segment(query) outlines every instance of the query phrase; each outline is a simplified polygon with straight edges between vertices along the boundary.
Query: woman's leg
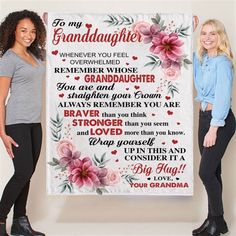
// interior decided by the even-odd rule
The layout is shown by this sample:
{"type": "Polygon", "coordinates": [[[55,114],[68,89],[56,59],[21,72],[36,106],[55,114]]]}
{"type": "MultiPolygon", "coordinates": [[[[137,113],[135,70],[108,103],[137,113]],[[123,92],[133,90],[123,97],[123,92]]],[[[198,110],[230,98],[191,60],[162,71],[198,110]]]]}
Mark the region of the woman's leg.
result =
{"type": "Polygon", "coordinates": [[[19,145],[19,147],[13,147],[13,151],[14,155],[13,162],[15,171],[12,177],[7,184],[3,192],[2,198],[0,202],[0,222],[5,222],[8,214],[11,208],[22,191],[31,178],[34,169],[33,165],[32,148],[30,125],[26,124],[18,124],[14,125],[10,125],[6,126],[6,133],[12,137],[19,145]]]}
{"type": "Polygon", "coordinates": [[[233,114],[230,110],[228,117],[226,119],[226,123],[224,127],[220,127],[217,132],[217,137],[216,144],[213,146],[208,148],[204,147],[203,149],[199,172],[200,178],[201,178],[206,189],[209,201],[211,213],[212,216],[218,216],[223,215],[224,211],[223,212],[222,189],[222,184],[221,177],[219,177],[220,173],[221,165],[221,159],[222,159],[229,142],[233,135],[235,131],[235,119],[233,114]]]}
{"type": "MultiPolygon", "coordinates": [[[[211,111],[204,112],[200,111],[199,114],[199,119],[198,136],[198,143],[200,155],[202,156],[203,151],[204,147],[203,145],[205,136],[209,129],[210,125],[211,115],[211,111]]],[[[209,219],[211,215],[210,212],[211,212],[209,202],[209,198],[208,201],[208,214],[207,218],[209,219]]]]}
{"type": "Polygon", "coordinates": [[[216,143],[213,147],[207,148],[203,146],[204,138],[210,127],[211,116],[211,112],[200,112],[199,123],[199,130],[198,135],[199,147],[201,155],[201,161],[199,171],[200,178],[201,178],[206,189],[208,198],[208,217],[200,227],[192,231],[192,235],[209,235],[209,233],[212,235],[217,235],[228,232],[228,228],[223,216],[224,210],[223,212],[222,190],[221,167],[221,160],[228,144],[235,131],[235,118],[231,110],[230,111],[228,117],[227,117],[225,126],[218,129],[216,143]]]}
{"type": "MultiPolygon", "coordinates": [[[[36,166],[40,153],[42,141],[42,130],[40,122],[35,124],[31,124],[31,130],[30,128],[31,133],[32,147],[33,169],[33,173],[35,170],[36,166]]],[[[26,207],[28,195],[30,184],[30,179],[28,182],[22,190],[15,202],[14,207],[14,214],[13,218],[15,219],[26,215],[26,207]]]]}

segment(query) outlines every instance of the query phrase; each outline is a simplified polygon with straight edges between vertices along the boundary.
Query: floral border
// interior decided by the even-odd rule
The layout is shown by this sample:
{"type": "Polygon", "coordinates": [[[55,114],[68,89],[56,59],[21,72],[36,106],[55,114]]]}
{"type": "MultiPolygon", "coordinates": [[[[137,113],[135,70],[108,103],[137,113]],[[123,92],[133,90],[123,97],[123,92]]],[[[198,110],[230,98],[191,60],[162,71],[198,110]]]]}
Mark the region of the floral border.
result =
{"type": "Polygon", "coordinates": [[[59,187],[61,193],[66,192],[73,194],[75,192],[74,189],[76,186],[79,189],[85,188],[89,192],[95,192],[100,195],[104,193],[109,193],[108,187],[115,186],[121,182],[121,179],[124,179],[129,185],[134,180],[138,180],[134,175],[124,174],[120,175],[120,171],[114,170],[106,166],[110,160],[106,158],[106,151],[99,158],[95,153],[93,158],[88,156],[82,157],[81,153],[76,147],[71,140],[69,140],[70,135],[70,131],[66,125],[63,127],[63,118],[60,118],[59,114],[57,114],[55,119],[51,118],[51,138],[55,145],[55,149],[57,156],[52,158],[53,159],[47,163],[58,173],[53,177],[59,179],[61,183],[57,186],[59,187]],[[63,128],[66,129],[65,133],[66,137],[62,137],[62,132],[63,128]]]}

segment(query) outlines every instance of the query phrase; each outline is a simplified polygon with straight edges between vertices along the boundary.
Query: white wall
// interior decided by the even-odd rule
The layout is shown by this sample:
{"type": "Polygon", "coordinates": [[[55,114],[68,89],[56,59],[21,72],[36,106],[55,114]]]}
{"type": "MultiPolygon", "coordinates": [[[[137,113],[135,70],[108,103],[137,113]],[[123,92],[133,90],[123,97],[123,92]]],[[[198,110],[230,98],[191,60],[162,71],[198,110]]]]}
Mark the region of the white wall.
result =
{"type": "MultiPolygon", "coordinates": [[[[194,166],[195,184],[193,197],[172,197],[142,196],[53,196],[47,196],[45,182],[46,169],[45,158],[45,142],[42,146],[41,159],[38,165],[37,170],[32,180],[28,207],[28,211],[32,220],[38,221],[42,221],[48,224],[51,222],[63,223],[70,222],[193,222],[205,217],[207,206],[205,192],[197,174],[198,173],[199,157],[197,142],[195,137],[194,144],[194,166]]],[[[40,14],[46,11],[89,13],[100,13],[117,12],[130,13],[181,12],[191,12],[199,16],[200,22],[210,18],[216,18],[224,22],[230,38],[235,56],[236,54],[236,2],[232,1],[170,1],[148,0],[138,1],[132,0],[82,1],[70,0],[66,1],[58,0],[45,1],[37,0],[20,1],[4,0],[0,0],[0,20],[9,13],[16,10],[29,9],[36,11],[40,14]]],[[[236,215],[236,184],[234,172],[236,165],[236,154],[235,137],[234,137],[225,155],[223,166],[224,195],[225,207],[225,216],[231,224],[236,215]]],[[[0,147],[0,194],[12,173],[12,165],[2,145],[0,147]]],[[[194,132],[196,138],[197,130],[197,106],[195,103],[195,110],[194,114],[195,122],[194,132]]],[[[236,97],[234,91],[234,99],[233,108],[236,114],[236,97]]]]}

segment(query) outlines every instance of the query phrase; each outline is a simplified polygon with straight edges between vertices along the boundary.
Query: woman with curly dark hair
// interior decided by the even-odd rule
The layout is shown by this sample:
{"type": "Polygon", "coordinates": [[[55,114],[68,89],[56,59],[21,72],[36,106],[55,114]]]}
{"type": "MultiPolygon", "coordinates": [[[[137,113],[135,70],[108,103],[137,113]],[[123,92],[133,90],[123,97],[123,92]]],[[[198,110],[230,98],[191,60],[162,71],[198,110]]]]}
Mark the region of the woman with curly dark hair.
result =
{"type": "Polygon", "coordinates": [[[42,21],[38,14],[27,10],[10,13],[0,25],[0,120],[0,136],[5,146],[6,150],[13,162],[14,168],[14,174],[5,187],[0,203],[0,236],[7,236],[6,227],[6,222],[7,216],[12,206],[14,206],[13,221],[11,229],[11,235],[41,236],[45,234],[32,230],[26,212],[26,206],[31,177],[35,170],[40,153],[42,137],[42,130],[40,121],[42,101],[42,82],[45,77],[45,62],[44,64],[46,30],[42,21]],[[5,104],[9,91],[10,95],[7,104],[5,104]]]}

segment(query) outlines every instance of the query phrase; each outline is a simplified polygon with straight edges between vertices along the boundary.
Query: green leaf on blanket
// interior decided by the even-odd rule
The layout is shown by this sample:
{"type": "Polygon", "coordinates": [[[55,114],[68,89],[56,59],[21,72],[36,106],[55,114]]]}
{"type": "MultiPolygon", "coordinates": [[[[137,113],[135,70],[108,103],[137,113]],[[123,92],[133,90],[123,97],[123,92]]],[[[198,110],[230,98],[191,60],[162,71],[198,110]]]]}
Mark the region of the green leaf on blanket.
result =
{"type": "Polygon", "coordinates": [[[60,192],[62,193],[66,191],[70,191],[68,192],[71,193],[73,192],[73,184],[68,181],[70,180],[66,179],[62,182],[63,183],[58,186],[59,188],[60,186],[61,190],[60,192]]]}
{"type": "Polygon", "coordinates": [[[140,180],[134,176],[136,175],[125,174],[125,175],[120,176],[125,179],[129,184],[133,183],[133,181],[135,181],[140,180]]]}
{"type": "Polygon", "coordinates": [[[50,126],[52,136],[52,140],[56,142],[60,141],[61,137],[61,134],[63,122],[63,118],[60,118],[59,114],[57,114],[55,119],[51,118],[53,117],[50,118],[51,128],[50,126]]]}
{"type": "Polygon", "coordinates": [[[130,17],[123,15],[107,15],[109,19],[104,20],[105,23],[108,23],[108,26],[115,26],[126,25],[130,25],[134,23],[134,19],[131,17],[130,17]]]}
{"type": "Polygon", "coordinates": [[[155,68],[160,66],[162,62],[161,61],[158,56],[152,55],[148,55],[150,56],[147,56],[151,61],[145,64],[144,67],[148,66],[152,66],[152,69],[150,70],[154,70],[155,68]]]}
{"type": "Polygon", "coordinates": [[[110,161],[110,159],[106,160],[105,157],[106,157],[106,153],[103,153],[100,159],[95,155],[97,154],[94,154],[94,156],[93,161],[96,166],[100,168],[104,168],[106,164],[106,163],[110,161]]]}
{"type": "Polygon", "coordinates": [[[178,88],[174,85],[173,84],[170,80],[168,83],[168,95],[170,93],[173,99],[175,93],[179,93],[179,92],[178,88]]]}
{"type": "Polygon", "coordinates": [[[189,36],[189,34],[187,32],[190,27],[191,26],[183,27],[183,24],[181,24],[181,26],[175,29],[175,33],[177,33],[179,37],[184,37],[182,38],[189,36]]]}
{"type": "Polygon", "coordinates": [[[98,188],[97,187],[96,192],[98,195],[102,195],[104,193],[110,193],[104,188],[98,188]]]}

